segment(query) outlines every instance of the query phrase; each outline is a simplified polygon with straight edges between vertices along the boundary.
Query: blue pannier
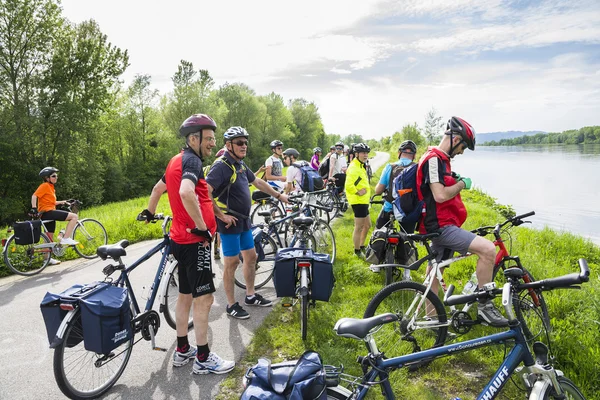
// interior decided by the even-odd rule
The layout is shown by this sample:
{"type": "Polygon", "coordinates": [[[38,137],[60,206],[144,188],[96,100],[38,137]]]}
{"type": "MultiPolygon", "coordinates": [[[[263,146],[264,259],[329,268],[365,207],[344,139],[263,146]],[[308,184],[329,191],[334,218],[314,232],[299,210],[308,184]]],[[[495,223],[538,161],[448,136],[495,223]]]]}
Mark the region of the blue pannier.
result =
{"type": "Polygon", "coordinates": [[[77,284],[59,294],[47,292],[42,301],[40,307],[44,321],[50,346],[52,347],[56,334],[61,323],[68,311],[60,309],[60,303],[65,302],[64,297],[68,297],[80,291],[83,285],[77,284]]]}
{"type": "Polygon", "coordinates": [[[327,254],[313,253],[311,289],[311,299],[322,301],[328,301],[333,291],[334,283],[333,265],[330,260],[330,256],[327,254]]]}

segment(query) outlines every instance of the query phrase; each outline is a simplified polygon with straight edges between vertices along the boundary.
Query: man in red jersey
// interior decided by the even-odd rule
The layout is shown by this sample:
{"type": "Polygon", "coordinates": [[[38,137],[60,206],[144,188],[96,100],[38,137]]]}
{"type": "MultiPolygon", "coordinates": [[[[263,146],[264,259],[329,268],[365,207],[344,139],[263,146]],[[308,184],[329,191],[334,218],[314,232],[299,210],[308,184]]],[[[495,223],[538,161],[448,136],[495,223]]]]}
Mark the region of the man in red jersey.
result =
{"type": "Polygon", "coordinates": [[[234,369],[235,361],[228,361],[209,351],[207,334],[209,313],[214,300],[213,294],[215,290],[211,260],[211,248],[212,236],[216,230],[216,222],[202,166],[204,157],[208,157],[215,146],[214,132],[217,124],[209,116],[202,114],[194,114],[184,121],[179,130],[180,135],[186,138],[186,148],[171,159],[162,178],[153,189],[147,209],[141,214],[152,218],[161,195],[167,191],[173,216],[172,224],[170,229],[171,247],[174,256],[178,262],[179,276],[179,294],[176,309],[177,347],[173,357],[173,366],[177,367],[187,364],[191,358],[196,358],[192,372],[196,374],[224,374],[234,369]],[[188,338],[188,318],[192,304],[197,349],[189,345],[188,338]]]}

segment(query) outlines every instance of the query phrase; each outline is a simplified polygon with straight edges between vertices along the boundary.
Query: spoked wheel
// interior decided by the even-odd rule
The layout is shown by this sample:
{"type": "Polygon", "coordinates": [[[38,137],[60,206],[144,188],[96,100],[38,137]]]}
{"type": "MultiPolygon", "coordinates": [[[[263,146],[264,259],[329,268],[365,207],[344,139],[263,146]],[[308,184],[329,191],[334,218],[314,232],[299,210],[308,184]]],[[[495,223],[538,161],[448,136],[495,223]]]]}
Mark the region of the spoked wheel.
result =
{"type": "MultiPolygon", "coordinates": [[[[278,247],[273,238],[263,233],[261,240],[261,244],[264,254],[264,259],[255,263],[255,283],[254,285],[255,289],[259,289],[269,282],[273,275],[274,269],[274,262],[278,247]]],[[[235,285],[243,289],[246,289],[246,283],[243,271],[243,265],[239,265],[235,272],[235,285]]]]}
{"type": "Polygon", "coordinates": [[[585,400],[584,396],[576,385],[572,381],[565,377],[559,375],[558,380],[565,397],[558,397],[554,388],[549,381],[546,382],[539,395],[535,399],[550,400],[556,399],[577,400],[585,400]]]}
{"type": "MultiPolygon", "coordinates": [[[[544,333],[551,330],[550,320],[546,303],[541,289],[527,289],[518,293],[514,293],[513,300],[513,306],[517,319],[520,321],[523,332],[528,341],[532,341],[543,339],[544,333]]],[[[530,282],[534,282],[535,278],[524,268],[525,274],[524,278],[530,282]]]]}
{"type": "MultiPolygon", "coordinates": [[[[161,308],[166,321],[171,328],[176,329],[176,309],[179,293],[179,286],[178,265],[175,260],[168,268],[167,272],[163,279],[168,279],[164,291],[164,302],[165,306],[161,308]]],[[[188,329],[193,328],[193,304],[189,314],[188,325],[188,329]]]]}
{"type": "Polygon", "coordinates": [[[72,399],[89,399],[99,397],[110,389],[117,381],[123,372],[129,360],[133,344],[133,337],[128,341],[122,344],[107,355],[102,355],[85,349],[81,321],[81,312],[77,311],[66,330],[64,342],[56,348],[54,354],[54,373],[56,381],[63,394],[72,399]]]}
{"type": "Polygon", "coordinates": [[[317,204],[330,208],[330,211],[327,211],[328,217],[328,221],[332,220],[336,216],[338,212],[338,208],[334,198],[330,191],[324,191],[326,192],[319,193],[315,195],[317,204]]]}
{"type": "Polygon", "coordinates": [[[16,244],[14,235],[9,238],[6,243],[3,254],[5,263],[14,273],[21,275],[29,276],[34,275],[40,272],[49,264],[52,253],[52,247],[50,239],[46,235],[42,233],[38,242],[27,245],[22,245],[16,244]]]}
{"type": "Polygon", "coordinates": [[[311,229],[312,231],[312,237],[314,237],[315,242],[316,252],[330,255],[332,264],[335,260],[336,254],[336,243],[334,234],[332,228],[326,222],[322,220],[317,220],[311,229]]]}
{"type": "Polygon", "coordinates": [[[107,233],[103,225],[98,220],[87,218],[78,222],[73,232],[73,239],[79,243],[74,246],[75,251],[82,257],[89,259],[92,259],[97,257],[96,251],[98,247],[105,245],[108,243],[107,233]]]}
{"type": "Polygon", "coordinates": [[[278,201],[275,203],[267,200],[259,203],[254,207],[250,216],[251,221],[253,225],[259,225],[265,223],[265,217],[258,214],[261,212],[272,210],[271,215],[272,219],[275,220],[283,218],[285,214],[280,205],[278,201]]]}

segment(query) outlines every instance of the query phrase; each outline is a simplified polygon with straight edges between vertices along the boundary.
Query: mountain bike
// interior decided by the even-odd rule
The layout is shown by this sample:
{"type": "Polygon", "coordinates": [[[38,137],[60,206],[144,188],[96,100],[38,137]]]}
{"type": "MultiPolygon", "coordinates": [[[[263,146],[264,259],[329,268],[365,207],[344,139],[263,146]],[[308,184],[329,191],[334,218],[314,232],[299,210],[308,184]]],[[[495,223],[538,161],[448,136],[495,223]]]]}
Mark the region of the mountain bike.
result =
{"type": "MultiPolygon", "coordinates": [[[[162,220],[163,240],[127,267],[120,259],[127,254],[125,249],[130,243],[126,240],[98,248],[97,253],[104,260],[109,258],[117,262],[103,267],[104,281],[116,286],[126,288],[131,306],[131,326],[134,333],[129,340],[125,342],[108,354],[99,354],[85,349],[80,307],[78,302],[79,298],[87,295],[74,293],[61,298],[60,308],[68,312],[61,322],[51,346],[54,350],[54,375],[60,389],[68,398],[83,399],[99,397],[110,389],[120,377],[128,362],[134,345],[143,339],[151,342],[152,350],[167,351],[155,345],[155,336],[160,326],[160,318],[158,312],[162,312],[168,325],[175,329],[175,317],[177,298],[179,294],[178,264],[170,252],[170,242],[168,229],[170,225],[171,217],[157,213],[151,222],[162,220]],[[162,254],[154,279],[149,289],[144,310],[140,310],[129,276],[133,270],[158,253],[162,254]],[[159,311],[152,310],[158,295],[159,311]],[[119,271],[119,276],[113,280],[110,275],[119,271]],[[136,339],[137,333],[141,333],[141,337],[136,339]]],[[[188,322],[189,329],[193,326],[191,311],[188,322]]],[[[93,290],[93,284],[84,287],[93,290]]]]}
{"type": "MultiPolygon", "coordinates": [[[[78,255],[87,259],[93,259],[97,257],[96,252],[97,247],[108,244],[107,232],[103,225],[97,220],[89,218],[78,220],[73,232],[73,239],[80,242],[76,245],[61,245],[60,240],[65,230],[60,231],[56,238],[57,242],[50,240],[45,224],[52,220],[43,220],[41,226],[42,232],[37,242],[25,245],[17,244],[13,234],[3,242],[3,257],[6,264],[15,274],[30,276],[41,272],[50,262],[51,255],[62,258],[68,248],[72,247],[78,255]]],[[[67,211],[77,213],[81,202],[77,200],[69,200],[65,208],[67,211]]],[[[11,233],[13,229],[9,228],[7,233],[11,233]]]]}
{"type": "MultiPolygon", "coordinates": [[[[364,399],[371,388],[378,386],[385,399],[396,399],[392,386],[395,380],[389,375],[392,371],[438,358],[489,346],[509,343],[512,347],[495,373],[478,396],[477,400],[491,400],[497,398],[504,386],[512,375],[521,379],[530,400],[563,399],[586,400],[581,390],[559,370],[553,367],[548,356],[548,347],[540,342],[533,343],[531,350],[513,309],[512,303],[514,296],[529,289],[544,291],[563,288],[578,288],[580,284],[589,280],[589,270],[586,260],[579,259],[580,272],[535,282],[514,285],[509,282],[505,284],[502,290],[502,303],[509,320],[509,330],[502,332],[454,344],[447,345],[397,357],[390,357],[379,349],[375,339],[375,333],[387,326],[396,326],[398,330],[402,324],[406,323],[404,315],[393,313],[380,314],[366,319],[342,318],[335,325],[334,330],[338,336],[364,341],[368,350],[368,355],[357,357],[363,371],[363,376],[354,376],[344,373],[343,367],[326,366],[328,386],[327,391],[327,398],[341,400],[349,399],[356,400],[364,399]]],[[[447,304],[461,304],[486,299],[497,293],[497,289],[466,295],[450,296],[447,300],[447,304]]],[[[518,280],[524,276],[524,272],[516,267],[505,270],[508,279],[514,278],[518,280]]]]}
{"type": "MultiPolygon", "coordinates": [[[[437,262],[436,253],[431,250],[429,241],[440,234],[432,233],[424,235],[414,234],[406,235],[409,239],[423,243],[427,251],[427,255],[409,266],[396,264],[381,265],[382,268],[404,268],[415,271],[423,264],[429,262],[431,266],[423,284],[405,281],[396,282],[381,289],[370,301],[362,317],[367,318],[386,312],[403,314],[406,322],[399,331],[390,326],[384,328],[382,332],[384,351],[389,355],[399,355],[439,346],[445,342],[449,326],[455,333],[464,334],[475,324],[483,323],[480,319],[473,320],[468,313],[473,304],[467,304],[459,311],[452,305],[449,315],[436,293],[431,290],[434,279],[438,279],[444,293],[448,292],[441,269],[472,254],[463,255],[437,262]]],[[[514,311],[528,340],[533,341],[550,328],[548,310],[541,291],[533,287],[529,287],[513,299],[514,311]]],[[[534,276],[522,266],[518,256],[510,256],[500,235],[503,226],[517,226],[524,223],[523,219],[534,214],[531,212],[511,218],[493,227],[484,227],[474,230],[483,235],[492,228],[496,239],[495,244],[499,247],[494,268],[497,282],[504,280],[498,272],[513,266],[524,272],[521,278],[525,283],[535,282],[534,276]]]]}

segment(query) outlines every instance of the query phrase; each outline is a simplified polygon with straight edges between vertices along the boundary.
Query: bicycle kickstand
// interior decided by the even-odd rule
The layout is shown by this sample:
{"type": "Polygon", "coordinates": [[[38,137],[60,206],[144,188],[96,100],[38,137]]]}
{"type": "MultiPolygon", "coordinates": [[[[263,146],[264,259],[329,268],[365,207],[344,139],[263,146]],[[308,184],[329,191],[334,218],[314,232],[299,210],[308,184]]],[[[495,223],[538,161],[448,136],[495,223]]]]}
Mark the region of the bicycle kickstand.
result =
{"type": "Polygon", "coordinates": [[[148,326],[151,339],[151,344],[152,350],[167,352],[167,349],[165,348],[160,347],[156,346],[155,341],[155,335],[154,330],[152,326],[148,326]]]}

